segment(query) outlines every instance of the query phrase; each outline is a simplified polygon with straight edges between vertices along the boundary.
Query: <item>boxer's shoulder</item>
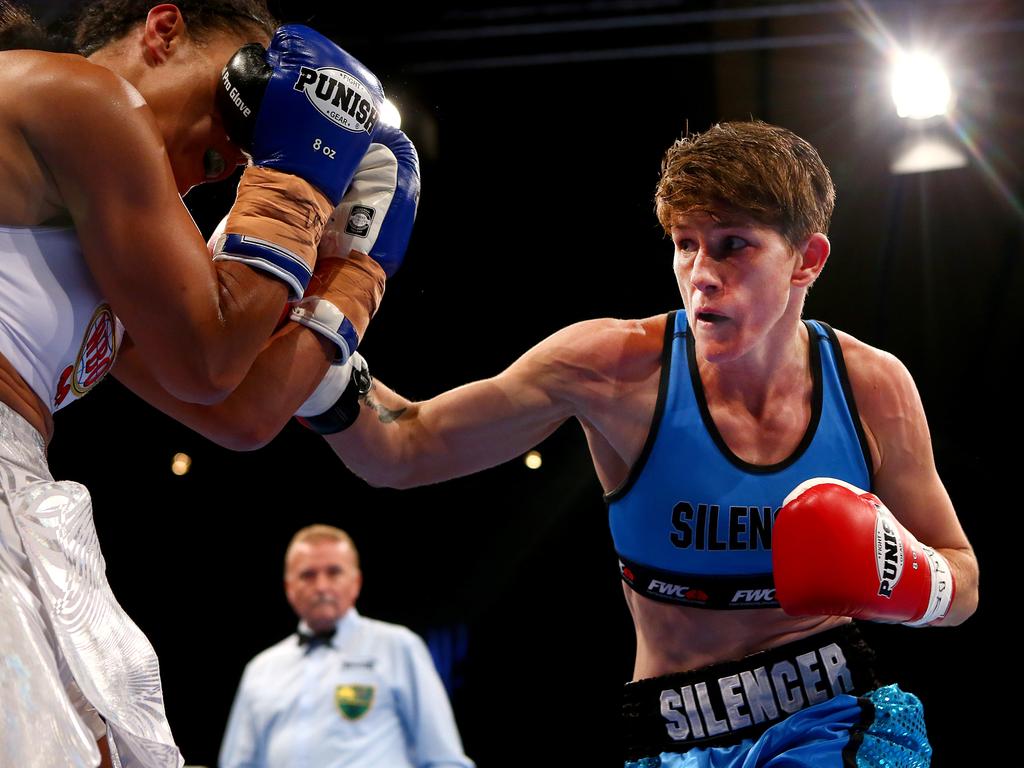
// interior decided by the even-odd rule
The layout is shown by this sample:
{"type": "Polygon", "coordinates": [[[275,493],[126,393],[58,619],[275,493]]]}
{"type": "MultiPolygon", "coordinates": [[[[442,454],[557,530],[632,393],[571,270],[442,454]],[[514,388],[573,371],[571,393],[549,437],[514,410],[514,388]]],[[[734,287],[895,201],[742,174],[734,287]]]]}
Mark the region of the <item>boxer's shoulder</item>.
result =
{"type": "Polygon", "coordinates": [[[610,399],[625,403],[637,391],[652,388],[656,392],[664,339],[665,316],[635,320],[604,318],[582,321],[563,328],[533,348],[510,370],[521,379],[541,388],[556,401],[571,403],[575,414],[590,418],[597,412],[606,411],[610,399]]]}
{"type": "Polygon", "coordinates": [[[849,379],[859,406],[862,399],[866,403],[879,399],[883,401],[892,396],[897,396],[909,386],[913,389],[913,380],[907,368],[894,354],[871,345],[845,332],[836,330],[836,335],[839,341],[849,379]]]}
{"type": "MultiPolygon", "coordinates": [[[[74,120],[68,120],[68,106],[77,104],[83,100],[92,100],[97,109],[109,103],[122,109],[144,106],[146,102],[129,82],[108,68],[94,63],[76,54],[53,53],[40,51],[11,51],[3,54],[5,58],[2,80],[12,99],[9,107],[44,110],[51,119],[76,124],[74,120]]],[[[81,116],[75,112],[75,121],[81,116]]]]}
{"type": "Polygon", "coordinates": [[[13,80],[3,83],[15,117],[30,143],[44,151],[51,149],[62,155],[68,152],[84,153],[101,145],[126,149],[125,138],[133,134],[162,144],[162,137],[152,112],[139,92],[126,80],[105,67],[92,63],[78,55],[26,51],[18,62],[13,80]]]}
{"type": "Polygon", "coordinates": [[[923,408],[916,385],[910,372],[901,360],[893,354],[873,346],[843,331],[835,331],[841,347],[850,385],[857,408],[868,439],[876,470],[888,443],[904,443],[909,433],[927,429],[923,408]]]}
{"type": "Polygon", "coordinates": [[[655,370],[660,367],[666,317],[663,315],[644,319],[628,319],[602,318],[583,321],[570,325],[554,334],[535,349],[538,355],[547,361],[549,365],[576,379],[617,380],[631,378],[648,369],[655,370]]]}

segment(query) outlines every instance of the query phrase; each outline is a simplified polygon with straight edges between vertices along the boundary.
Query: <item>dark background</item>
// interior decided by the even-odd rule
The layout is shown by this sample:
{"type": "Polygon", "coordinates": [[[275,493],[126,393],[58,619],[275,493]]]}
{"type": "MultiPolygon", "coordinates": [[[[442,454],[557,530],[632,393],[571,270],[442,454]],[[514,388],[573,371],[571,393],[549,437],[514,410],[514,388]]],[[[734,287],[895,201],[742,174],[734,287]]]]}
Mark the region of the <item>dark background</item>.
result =
{"type": "MultiPolygon", "coordinates": [[[[433,3],[402,13],[390,5],[290,3],[275,9],[286,21],[304,21],[329,34],[379,74],[423,160],[423,196],[410,252],[362,346],[376,376],[413,399],[498,372],[531,345],[570,322],[598,316],[646,317],[681,305],[671,272],[671,249],[652,213],[652,196],[662,152],[685,128],[702,131],[716,121],[755,117],[789,127],[817,145],[839,189],[828,269],[808,301],[807,312],[899,356],[914,375],[929,414],[936,459],[982,567],[981,606],[962,628],[923,631],[874,625],[865,628],[881,653],[883,674],[922,696],[939,767],[971,761],[981,741],[994,755],[1009,737],[1010,685],[1020,680],[1010,654],[1011,572],[1018,508],[1003,488],[1017,472],[1022,304],[1021,130],[1024,126],[1024,3],[979,1],[878,2],[606,2],[517,5],[433,3]],[[887,91],[888,39],[934,43],[944,52],[959,97],[953,119],[940,126],[973,156],[967,168],[913,176],[889,174],[891,151],[904,134],[887,91]]],[[[518,461],[444,485],[402,492],[369,488],[345,469],[321,439],[292,424],[269,447],[250,454],[233,454],[178,426],[111,381],[59,416],[51,453],[54,476],[82,481],[91,489],[111,586],[160,653],[168,716],[188,763],[213,765],[237,681],[246,660],[295,628],[281,586],[281,560],[290,534],[309,522],[331,522],[349,530],[362,550],[365,585],[359,608],[364,614],[409,625],[428,638],[449,683],[466,750],[482,766],[557,765],[613,766],[620,684],[630,677],[634,647],[601,497],[580,429],[570,422],[540,446],[545,464],[534,472],[518,461]],[[180,479],[170,473],[171,456],[180,450],[193,456],[193,471],[180,479]]],[[[187,201],[206,231],[230,204],[231,186],[192,192],[187,201]]],[[[60,8],[36,4],[43,18],[55,18],[60,8]]]]}

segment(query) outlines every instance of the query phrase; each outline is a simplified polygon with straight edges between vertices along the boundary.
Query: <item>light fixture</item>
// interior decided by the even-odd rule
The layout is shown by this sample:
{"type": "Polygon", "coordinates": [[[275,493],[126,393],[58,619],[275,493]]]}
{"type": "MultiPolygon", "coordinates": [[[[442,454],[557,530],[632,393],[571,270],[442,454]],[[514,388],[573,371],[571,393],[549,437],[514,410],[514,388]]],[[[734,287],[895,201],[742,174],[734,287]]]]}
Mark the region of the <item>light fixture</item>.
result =
{"type": "Polygon", "coordinates": [[[914,120],[923,120],[948,114],[953,104],[953,92],[944,67],[935,55],[923,52],[900,53],[895,60],[892,76],[892,95],[899,117],[914,120]]]}
{"type": "Polygon", "coordinates": [[[527,467],[531,469],[538,469],[542,464],[542,458],[540,453],[536,450],[532,450],[524,456],[524,462],[527,467]]]}

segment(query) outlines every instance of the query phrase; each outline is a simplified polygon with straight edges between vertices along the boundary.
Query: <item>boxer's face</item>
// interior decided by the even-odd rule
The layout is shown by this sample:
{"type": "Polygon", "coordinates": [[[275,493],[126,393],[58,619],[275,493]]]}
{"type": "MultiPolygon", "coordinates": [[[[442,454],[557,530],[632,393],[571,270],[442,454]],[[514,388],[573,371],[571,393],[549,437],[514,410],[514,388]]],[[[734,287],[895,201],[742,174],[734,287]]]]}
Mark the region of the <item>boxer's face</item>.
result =
{"type": "Polygon", "coordinates": [[[191,187],[204,182],[225,179],[237,166],[246,162],[244,154],[229,141],[215,99],[220,86],[221,71],[233,54],[249,40],[236,34],[212,33],[200,45],[187,39],[183,44],[179,64],[168,76],[176,79],[174,96],[157,114],[164,137],[179,193],[184,194],[191,187]]]}
{"type": "Polygon", "coordinates": [[[792,301],[797,300],[792,283],[793,271],[800,261],[798,253],[776,229],[736,214],[695,212],[672,216],[671,233],[675,249],[673,267],[699,353],[706,361],[719,363],[736,360],[752,350],[776,328],[792,301]]]}
{"type": "Polygon", "coordinates": [[[356,602],[361,586],[361,573],[356,563],[356,555],[347,541],[315,540],[298,543],[291,548],[286,565],[285,586],[287,598],[296,613],[315,632],[329,629],[356,602]]]}

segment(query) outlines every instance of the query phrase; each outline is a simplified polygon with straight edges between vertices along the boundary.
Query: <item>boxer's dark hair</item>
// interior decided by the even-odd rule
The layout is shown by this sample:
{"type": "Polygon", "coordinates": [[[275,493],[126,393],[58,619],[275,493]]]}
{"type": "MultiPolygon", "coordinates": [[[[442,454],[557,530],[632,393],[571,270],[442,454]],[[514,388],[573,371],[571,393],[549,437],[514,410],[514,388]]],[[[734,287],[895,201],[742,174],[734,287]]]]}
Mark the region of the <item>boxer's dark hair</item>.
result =
{"type": "Polygon", "coordinates": [[[672,214],[702,211],[713,213],[735,213],[776,228],[794,247],[815,232],[827,233],[835,201],[835,191],[829,171],[812,145],[789,130],[759,121],[718,123],[705,132],[687,135],[676,141],[665,154],[655,198],[657,216],[666,233],[670,232],[672,214]]]}
{"type": "MultiPolygon", "coordinates": [[[[263,0],[183,0],[173,3],[181,12],[189,35],[200,42],[211,32],[252,32],[257,37],[263,36],[270,38],[278,25],[263,0]]],[[[99,0],[85,4],[75,24],[75,41],[81,53],[87,56],[111,42],[124,36],[136,25],[145,21],[153,5],[152,0],[99,0]]]]}
{"type": "Polygon", "coordinates": [[[75,52],[74,42],[67,38],[52,34],[37,23],[27,11],[5,0],[0,0],[0,51],[6,50],[27,49],[57,52],[75,52]]]}

